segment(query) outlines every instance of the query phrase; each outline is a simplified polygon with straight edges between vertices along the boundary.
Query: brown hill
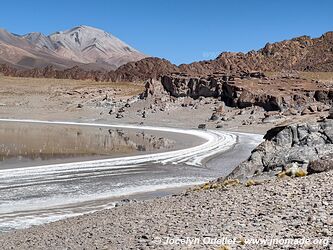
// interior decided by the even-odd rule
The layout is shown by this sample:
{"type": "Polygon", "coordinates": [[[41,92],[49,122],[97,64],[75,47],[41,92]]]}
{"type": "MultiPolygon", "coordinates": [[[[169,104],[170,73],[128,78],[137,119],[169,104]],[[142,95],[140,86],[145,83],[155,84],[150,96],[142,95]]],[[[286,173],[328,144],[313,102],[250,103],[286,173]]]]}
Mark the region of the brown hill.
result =
{"type": "Polygon", "coordinates": [[[158,78],[159,76],[179,71],[178,67],[165,59],[161,59],[156,57],[149,57],[151,58],[146,58],[136,62],[131,62],[119,67],[118,69],[113,72],[109,72],[113,81],[136,81],[145,80],[151,78],[158,78]]]}
{"type": "Polygon", "coordinates": [[[196,62],[189,64],[179,65],[180,71],[200,75],[211,74],[217,71],[276,71],[287,70],[310,71],[333,71],[333,32],[327,32],[320,37],[312,39],[308,36],[304,36],[271,44],[267,43],[264,48],[257,51],[251,51],[247,53],[235,53],[225,52],[220,54],[215,60],[196,62]]]}
{"type": "Polygon", "coordinates": [[[130,62],[121,66],[116,70],[107,72],[105,71],[91,70],[89,71],[75,67],[64,70],[58,70],[48,67],[45,69],[22,70],[14,69],[7,65],[0,66],[0,71],[6,75],[17,76],[40,77],[49,77],[79,79],[92,79],[100,81],[142,81],[151,78],[157,78],[163,75],[179,72],[192,76],[205,76],[220,73],[226,73],[258,71],[280,71],[287,70],[310,71],[321,71],[328,72],[333,71],[333,32],[327,32],[320,37],[312,39],[308,36],[304,36],[271,44],[267,43],[265,47],[257,51],[251,51],[247,53],[240,53],[222,52],[216,59],[212,60],[195,62],[190,64],[184,64],[177,66],[164,59],[153,57],[147,58],[134,62],[130,62]]]}
{"type": "Polygon", "coordinates": [[[157,78],[160,76],[171,73],[178,72],[179,70],[177,66],[164,59],[149,57],[136,62],[128,63],[120,67],[116,71],[85,70],[81,67],[77,66],[63,70],[59,70],[53,66],[48,66],[44,68],[26,69],[19,69],[7,64],[0,64],[0,72],[7,76],[25,77],[46,78],[72,79],[81,80],[89,79],[99,81],[110,81],[117,82],[124,81],[137,82],[152,78],[157,78]]]}

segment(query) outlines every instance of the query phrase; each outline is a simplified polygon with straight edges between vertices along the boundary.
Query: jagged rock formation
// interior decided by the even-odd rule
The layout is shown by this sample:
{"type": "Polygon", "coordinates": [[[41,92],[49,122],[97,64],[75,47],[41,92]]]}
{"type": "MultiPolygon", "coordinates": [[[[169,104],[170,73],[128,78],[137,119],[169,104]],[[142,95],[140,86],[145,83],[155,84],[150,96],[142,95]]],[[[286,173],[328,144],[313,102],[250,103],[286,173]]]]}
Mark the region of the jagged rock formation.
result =
{"type": "Polygon", "coordinates": [[[179,67],[182,72],[193,73],[198,75],[209,74],[215,72],[228,70],[232,72],[257,70],[258,71],[275,71],[288,70],[311,71],[333,71],[333,32],[327,32],[320,37],[312,39],[308,36],[304,36],[271,44],[267,43],[265,47],[257,51],[251,51],[247,53],[235,53],[225,52],[220,54],[215,60],[196,62],[187,65],[185,64],[179,67]]]}
{"type": "Polygon", "coordinates": [[[228,95],[225,93],[223,93],[223,88],[227,88],[227,84],[235,84],[235,79],[256,78],[261,78],[265,77],[263,73],[257,72],[240,72],[229,75],[231,74],[225,73],[216,73],[211,75],[199,77],[191,77],[184,73],[174,73],[169,75],[165,75],[161,77],[161,82],[165,88],[172,96],[179,97],[183,97],[188,96],[193,98],[197,98],[201,96],[206,97],[219,97],[223,95],[228,95]]]}
{"type": "Polygon", "coordinates": [[[244,178],[265,172],[283,170],[288,164],[295,163],[301,165],[307,165],[311,162],[326,158],[330,159],[333,154],[333,120],[328,119],[314,123],[310,123],[294,124],[286,126],[274,128],[268,131],[264,138],[266,140],[258,146],[252,153],[249,159],[241,164],[233,171],[229,177],[234,178],[244,178]]]}
{"type": "Polygon", "coordinates": [[[72,67],[77,65],[85,69],[115,69],[121,65],[134,61],[138,61],[146,56],[128,45],[109,33],[99,29],[87,26],[79,26],[68,30],[56,32],[48,36],[46,36],[41,33],[35,32],[20,36],[11,33],[4,30],[0,29],[0,61],[21,68],[39,68],[51,65],[58,69],[62,69],[72,67]]]}
{"type": "Polygon", "coordinates": [[[226,73],[217,74],[206,77],[191,77],[184,74],[179,74],[166,75],[161,77],[161,82],[165,89],[171,96],[178,97],[188,97],[197,98],[202,96],[220,98],[226,105],[239,108],[244,108],[254,106],[258,106],[263,108],[267,111],[286,111],[292,109],[306,113],[328,110],[329,106],[332,102],[332,96],[333,90],[328,87],[316,82],[303,79],[288,79],[288,84],[285,84],[284,78],[277,78],[271,79],[259,72],[241,72],[230,75],[226,73]]]}
{"type": "Polygon", "coordinates": [[[151,97],[160,98],[161,98],[168,95],[167,91],[165,90],[162,84],[158,81],[154,79],[150,79],[146,81],[145,85],[145,89],[143,93],[140,96],[141,99],[146,99],[151,97]]]}

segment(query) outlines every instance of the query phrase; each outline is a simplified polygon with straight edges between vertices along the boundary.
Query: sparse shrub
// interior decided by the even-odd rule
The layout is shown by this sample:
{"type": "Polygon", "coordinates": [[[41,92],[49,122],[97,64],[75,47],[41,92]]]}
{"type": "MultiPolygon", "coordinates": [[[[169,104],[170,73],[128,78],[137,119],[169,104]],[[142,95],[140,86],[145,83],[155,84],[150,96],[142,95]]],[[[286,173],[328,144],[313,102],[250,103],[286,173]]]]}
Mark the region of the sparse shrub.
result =
{"type": "Polygon", "coordinates": [[[228,180],[224,180],[221,184],[221,182],[213,182],[215,183],[209,182],[205,183],[202,185],[193,189],[193,191],[198,191],[214,189],[221,189],[233,186],[240,184],[240,181],[237,179],[226,179],[228,180]]]}
{"type": "Polygon", "coordinates": [[[298,166],[297,163],[293,163],[288,166],[288,164],[285,168],[285,171],[279,172],[277,175],[278,178],[282,178],[286,176],[293,177],[303,177],[307,175],[307,171],[304,169],[298,166]]]}
{"type": "Polygon", "coordinates": [[[224,181],[223,180],[222,186],[225,187],[239,185],[240,183],[241,182],[237,179],[228,179],[224,181]]]}
{"type": "Polygon", "coordinates": [[[277,174],[278,179],[279,178],[283,178],[287,177],[286,171],[282,171],[278,173],[277,174]]]}
{"type": "Polygon", "coordinates": [[[296,171],[295,176],[296,177],[303,177],[307,175],[307,171],[301,168],[300,168],[296,171]]]}
{"type": "Polygon", "coordinates": [[[245,183],[246,188],[247,187],[258,185],[261,185],[263,183],[257,180],[253,180],[251,179],[249,180],[245,183]]]}

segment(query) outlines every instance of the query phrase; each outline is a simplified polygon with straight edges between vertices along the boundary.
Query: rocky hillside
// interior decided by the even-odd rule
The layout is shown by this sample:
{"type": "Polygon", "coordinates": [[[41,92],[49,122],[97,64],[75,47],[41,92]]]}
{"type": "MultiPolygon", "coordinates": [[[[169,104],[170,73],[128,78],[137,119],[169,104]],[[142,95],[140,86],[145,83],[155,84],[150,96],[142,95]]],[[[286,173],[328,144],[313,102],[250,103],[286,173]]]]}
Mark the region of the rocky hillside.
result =
{"type": "Polygon", "coordinates": [[[245,54],[243,53],[234,53],[226,52],[222,53],[214,60],[208,61],[196,62],[189,64],[184,64],[179,67],[182,72],[200,75],[209,74],[220,71],[252,71],[250,70],[265,71],[298,70],[299,71],[333,71],[333,32],[327,32],[320,37],[312,39],[308,36],[304,36],[271,44],[267,43],[265,47],[257,51],[251,51],[245,54]]]}
{"type": "Polygon", "coordinates": [[[113,71],[97,70],[86,70],[79,66],[76,66],[62,70],[58,69],[54,66],[48,66],[43,68],[25,69],[19,69],[8,64],[0,64],[0,72],[6,76],[24,77],[45,78],[73,79],[78,80],[84,80],[109,81],[116,82],[118,81],[141,82],[145,79],[154,78],[158,78],[163,75],[169,74],[171,72],[179,72],[177,66],[164,59],[149,57],[136,62],[131,62],[119,67],[118,69],[113,71]]]}
{"type": "Polygon", "coordinates": [[[115,69],[120,66],[129,62],[136,61],[146,57],[146,56],[128,45],[109,33],[99,29],[87,26],[79,26],[68,30],[56,32],[47,36],[38,32],[29,33],[25,35],[19,35],[13,34],[0,28],[0,61],[20,68],[39,68],[52,65],[56,68],[61,69],[67,68],[75,66],[79,66],[85,69],[115,69]]]}
{"type": "MultiPolygon", "coordinates": [[[[145,56],[138,53],[126,45],[119,45],[117,49],[110,46],[114,43],[112,36],[110,35],[97,33],[99,38],[91,45],[85,34],[86,27],[79,27],[62,33],[52,35],[49,37],[56,45],[51,45],[45,37],[34,35],[25,36],[25,39],[30,40],[35,44],[41,48],[48,49],[53,46],[57,46],[57,55],[68,58],[74,58],[84,64],[79,64],[80,74],[77,74],[77,66],[72,69],[66,69],[63,73],[59,70],[55,73],[50,75],[55,75],[59,78],[68,77],[72,79],[92,79],[106,81],[142,81],[152,78],[158,78],[164,75],[175,73],[183,73],[189,76],[200,77],[219,74],[231,74],[243,72],[262,71],[278,71],[287,70],[310,71],[324,71],[328,72],[333,71],[333,32],[328,32],[318,38],[311,39],[310,37],[304,36],[284,41],[266,45],[265,47],[257,51],[251,51],[247,53],[235,53],[225,52],[221,54],[214,60],[196,62],[189,64],[184,64],[177,66],[164,59],[154,57],[137,60],[145,56]],[[128,59],[122,60],[126,58],[133,61],[123,65],[116,70],[108,71],[88,70],[84,70],[85,66],[91,66],[94,62],[101,65],[106,63],[110,65],[113,59],[102,56],[105,51],[115,51],[120,55],[115,57],[118,65],[122,64],[128,59]],[[108,37],[112,40],[108,42],[104,41],[108,37]],[[103,34],[107,37],[103,39],[103,34]],[[103,41],[103,43],[97,41],[103,41]]],[[[49,77],[50,73],[45,75],[43,70],[27,70],[23,70],[11,69],[12,61],[2,59],[3,64],[0,68],[0,72],[13,76],[45,77],[49,77]]],[[[21,37],[15,37],[13,44],[21,43],[21,37]]],[[[25,59],[21,62],[27,63],[36,61],[31,59],[25,59]]],[[[0,55],[0,59],[5,57],[0,55]]],[[[10,52],[15,55],[16,52],[10,52]]],[[[25,58],[29,57],[28,53],[25,58]]]]}
{"type": "MultiPolygon", "coordinates": [[[[220,54],[216,59],[207,61],[194,62],[190,64],[183,64],[176,67],[174,65],[170,67],[171,63],[167,61],[156,58],[154,63],[158,64],[160,68],[166,69],[166,73],[181,72],[191,76],[205,76],[214,74],[227,72],[232,73],[244,71],[246,72],[257,71],[273,71],[271,72],[286,70],[311,71],[323,71],[328,72],[333,71],[333,32],[328,32],[317,38],[311,38],[307,36],[300,37],[271,44],[267,43],[265,47],[257,51],[251,51],[247,53],[237,53],[225,52],[220,54]]],[[[135,67],[124,65],[124,69],[126,69],[126,74],[130,78],[137,78],[150,76],[155,77],[161,71],[157,71],[148,66],[146,60],[135,62],[135,67]],[[150,72],[150,74],[141,75],[141,72],[150,72]]]]}
{"type": "Polygon", "coordinates": [[[151,58],[146,58],[136,62],[131,62],[124,65],[119,68],[113,72],[109,72],[113,81],[139,81],[146,80],[150,78],[156,79],[163,75],[168,74],[172,72],[178,72],[179,70],[177,66],[171,63],[167,60],[154,57],[149,57],[151,58]]]}
{"type": "Polygon", "coordinates": [[[239,108],[245,108],[255,106],[261,107],[266,111],[270,111],[289,112],[290,114],[299,113],[305,114],[329,109],[333,99],[333,92],[331,84],[321,83],[316,81],[304,79],[300,77],[289,77],[285,76],[277,77],[266,77],[263,73],[257,72],[246,73],[246,72],[231,74],[217,74],[204,77],[195,77],[187,76],[182,73],[177,73],[161,76],[161,83],[166,91],[172,96],[177,97],[190,97],[196,99],[200,97],[213,97],[223,101],[228,106],[239,108]]]}

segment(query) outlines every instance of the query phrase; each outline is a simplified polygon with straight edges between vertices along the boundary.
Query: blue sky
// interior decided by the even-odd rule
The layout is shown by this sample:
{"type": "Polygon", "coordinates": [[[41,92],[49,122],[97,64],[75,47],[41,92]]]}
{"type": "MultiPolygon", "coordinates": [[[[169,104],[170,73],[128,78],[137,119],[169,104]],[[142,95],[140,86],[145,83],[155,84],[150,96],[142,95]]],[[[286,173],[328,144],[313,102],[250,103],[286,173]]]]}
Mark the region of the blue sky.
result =
{"type": "Polygon", "coordinates": [[[18,34],[23,34],[33,31],[39,31],[45,34],[49,34],[59,30],[63,30],[82,24],[92,26],[106,30],[146,54],[165,58],[176,64],[187,63],[198,60],[204,60],[215,58],[221,51],[247,51],[261,48],[268,42],[274,42],[306,34],[316,38],[325,32],[333,30],[333,0],[327,0],[293,0],[251,0],[234,0],[230,1],[218,0],[91,0],[56,0],[52,1],[42,0],[21,1],[15,0],[1,1],[0,27],[18,34]]]}

